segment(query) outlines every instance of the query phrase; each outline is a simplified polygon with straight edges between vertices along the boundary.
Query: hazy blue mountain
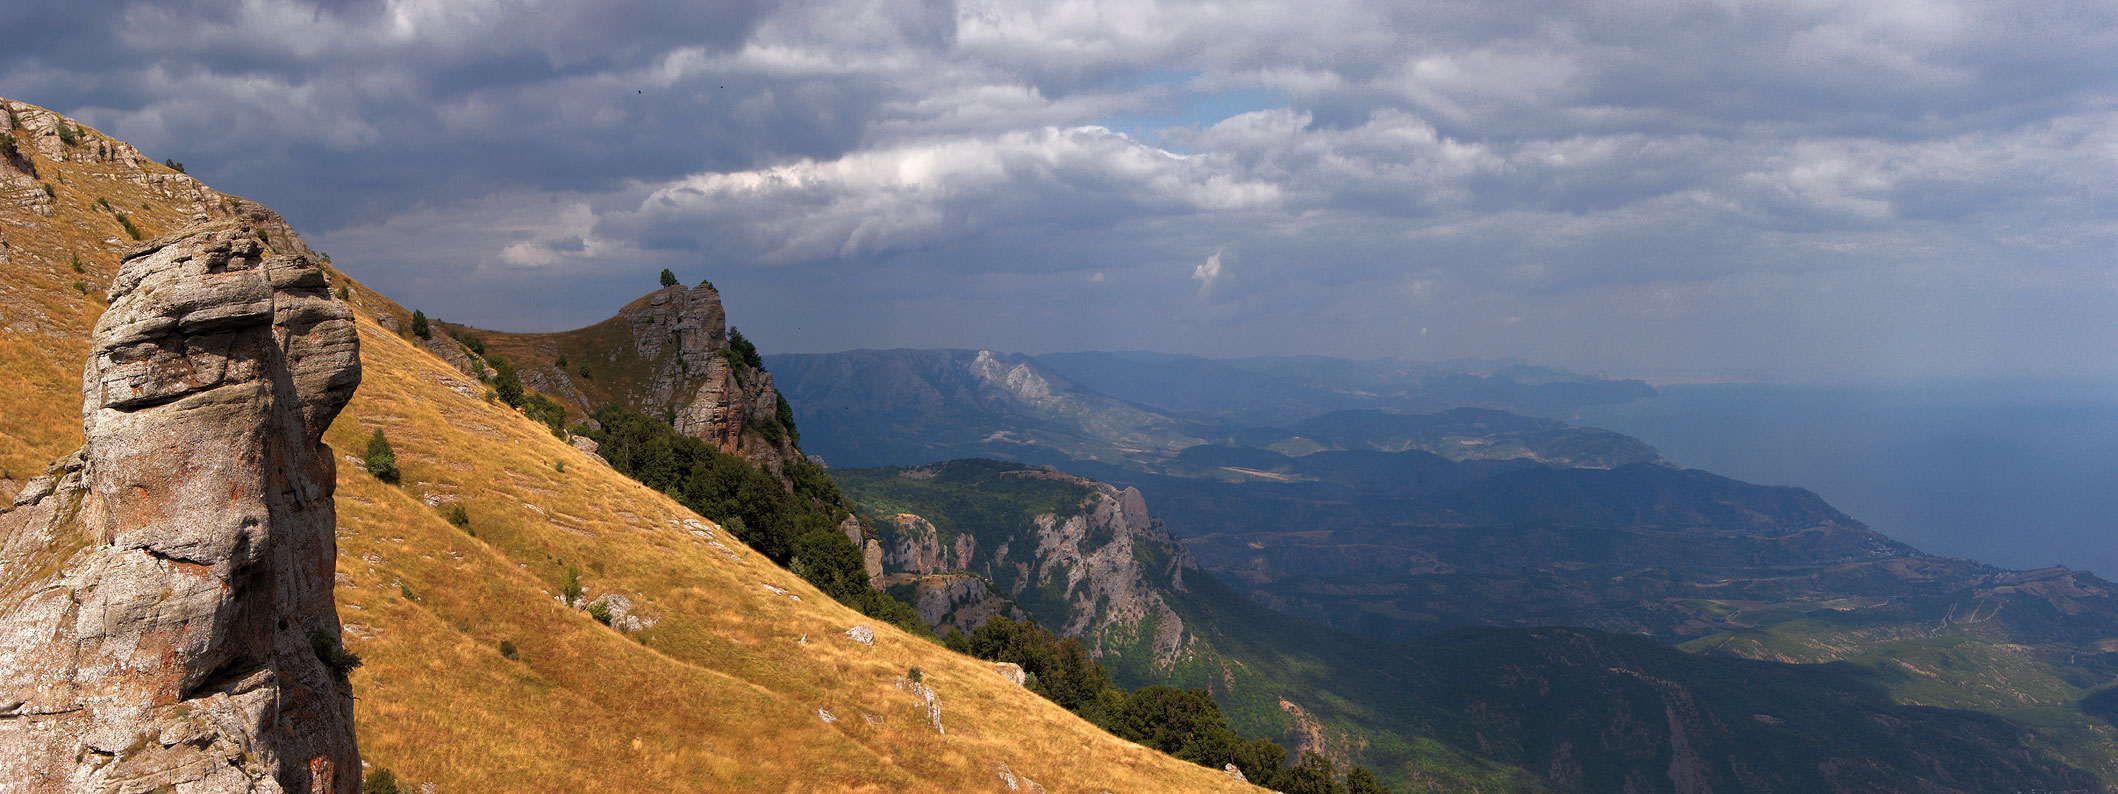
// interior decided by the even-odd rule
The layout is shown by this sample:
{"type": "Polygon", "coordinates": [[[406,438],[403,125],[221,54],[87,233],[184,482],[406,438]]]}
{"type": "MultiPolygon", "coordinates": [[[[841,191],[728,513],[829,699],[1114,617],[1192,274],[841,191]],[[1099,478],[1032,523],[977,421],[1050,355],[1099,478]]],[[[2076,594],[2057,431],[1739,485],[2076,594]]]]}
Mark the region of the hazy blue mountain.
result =
{"type": "Polygon", "coordinates": [[[1179,420],[1085,389],[1026,356],[969,350],[899,350],[767,356],[767,363],[794,410],[805,446],[834,466],[910,465],[966,456],[1038,461],[1064,458],[1116,462],[1171,454],[1196,442],[1179,420]]]}
{"type": "Polygon", "coordinates": [[[1640,381],[1605,379],[1509,361],[1412,362],[1390,359],[1358,360],[1313,356],[1220,359],[1142,352],[1083,352],[1036,355],[1037,362],[1081,385],[1113,397],[1182,416],[1247,424],[1282,424],[1338,410],[1380,409],[1403,413],[1428,413],[1473,405],[1539,415],[1561,415],[1586,406],[1624,402],[1652,395],[1655,391],[1640,381]]]}

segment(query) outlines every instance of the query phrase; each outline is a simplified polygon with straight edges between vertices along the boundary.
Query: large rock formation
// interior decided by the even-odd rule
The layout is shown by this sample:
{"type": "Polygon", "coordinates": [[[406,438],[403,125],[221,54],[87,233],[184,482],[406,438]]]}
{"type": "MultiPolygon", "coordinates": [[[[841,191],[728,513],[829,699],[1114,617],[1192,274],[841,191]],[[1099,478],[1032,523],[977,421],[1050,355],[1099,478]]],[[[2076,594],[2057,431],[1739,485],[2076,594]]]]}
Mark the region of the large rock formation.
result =
{"type": "Polygon", "coordinates": [[[95,328],[83,382],[85,445],[24,488],[0,516],[0,792],[356,792],[360,773],[344,654],[331,590],[335,564],[334,463],[319,439],[361,380],[357,339],[349,311],[333,299],[315,258],[276,216],[254,209],[241,220],[199,224],[129,251],[110,289],[110,305],[95,328]]]}
{"type": "Polygon", "coordinates": [[[677,431],[710,441],[724,451],[741,455],[780,477],[794,453],[788,438],[768,439],[756,434],[746,439],[745,431],[759,420],[774,419],[780,399],[770,374],[731,353],[722,298],[714,286],[705,283],[692,289],[674,285],[655,292],[621,310],[620,318],[629,326],[636,356],[653,364],[651,380],[638,400],[640,410],[671,415],[677,431]]]}
{"type": "Polygon", "coordinates": [[[1016,526],[976,526],[969,532],[949,535],[921,516],[903,512],[875,522],[875,539],[885,573],[878,585],[910,585],[912,604],[929,623],[969,631],[991,616],[1032,617],[1066,635],[1082,638],[1096,654],[1127,654],[1144,667],[1163,669],[1181,660],[1191,638],[1169,596],[1187,591],[1186,574],[1197,575],[1198,565],[1160,521],[1151,516],[1141,492],[1045,469],[978,462],[952,462],[905,470],[900,476],[916,479],[939,479],[955,489],[977,481],[999,493],[1032,493],[1043,484],[1063,485],[1079,495],[1016,526]]]}

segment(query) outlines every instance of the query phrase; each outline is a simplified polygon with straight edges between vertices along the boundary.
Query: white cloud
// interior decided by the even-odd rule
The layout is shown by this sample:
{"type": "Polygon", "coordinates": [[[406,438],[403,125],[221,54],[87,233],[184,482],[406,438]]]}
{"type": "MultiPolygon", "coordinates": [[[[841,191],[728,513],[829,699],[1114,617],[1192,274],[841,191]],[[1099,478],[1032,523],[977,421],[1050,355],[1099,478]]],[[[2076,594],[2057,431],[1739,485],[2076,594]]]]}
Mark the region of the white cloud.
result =
{"type": "MultiPolygon", "coordinates": [[[[782,281],[787,296],[847,283],[848,304],[896,291],[923,295],[919,314],[891,328],[1011,321],[1074,290],[1098,289],[1101,323],[1054,316],[1043,333],[1129,333],[1175,345],[1382,344],[1415,305],[1436,331],[1418,350],[1446,355],[1504,342],[1585,358],[1660,334],[1716,339],[1707,318],[1779,300],[1825,342],[1864,330],[1836,317],[1881,314],[1936,272],[1955,273],[1963,334],[2035,344],[1992,307],[2056,294],[2105,296],[2118,207],[2118,5],[1938,0],[1579,4],[1353,0],[1164,0],[718,2],[710,5],[562,0],[317,4],[300,0],[206,0],[191,4],[32,3],[22,24],[41,33],[0,54],[0,85],[180,161],[218,187],[273,204],[374,285],[408,299],[480,293],[500,323],[519,322],[536,302],[573,301],[567,316],[598,316],[609,294],[571,287],[508,306],[480,280],[588,286],[637,269],[685,265],[782,281]]],[[[2074,324],[2086,350],[2116,344],[2104,320],[2061,299],[2041,317],[2074,324]]],[[[805,324],[819,348],[871,342],[850,320],[805,324]]]]}
{"type": "Polygon", "coordinates": [[[1195,268],[1192,274],[1193,279],[1202,282],[1202,287],[1210,287],[1222,278],[1223,274],[1222,252],[1217,251],[1195,268]]]}

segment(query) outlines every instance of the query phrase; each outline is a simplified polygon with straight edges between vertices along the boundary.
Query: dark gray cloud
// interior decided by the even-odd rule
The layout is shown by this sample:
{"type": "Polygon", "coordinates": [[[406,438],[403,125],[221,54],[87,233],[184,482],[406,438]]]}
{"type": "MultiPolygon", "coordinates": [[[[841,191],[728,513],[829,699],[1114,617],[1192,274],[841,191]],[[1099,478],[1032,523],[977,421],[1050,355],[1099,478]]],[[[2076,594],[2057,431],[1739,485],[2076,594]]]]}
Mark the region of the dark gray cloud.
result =
{"type": "Polygon", "coordinates": [[[390,293],[452,319],[523,329],[590,323],[641,290],[663,266],[731,291],[735,318],[770,349],[810,351],[874,345],[980,345],[1015,349],[1156,348],[1217,354],[1314,352],[1432,357],[1517,355],[1590,369],[1668,377],[1836,378],[2118,372],[2112,349],[2118,276],[2118,9],[2100,2],[1380,2],[715,2],[201,0],[189,3],[44,3],[10,17],[31,35],[0,52],[0,86],[184,162],[209,183],[277,206],[347,268],[390,293]]]}

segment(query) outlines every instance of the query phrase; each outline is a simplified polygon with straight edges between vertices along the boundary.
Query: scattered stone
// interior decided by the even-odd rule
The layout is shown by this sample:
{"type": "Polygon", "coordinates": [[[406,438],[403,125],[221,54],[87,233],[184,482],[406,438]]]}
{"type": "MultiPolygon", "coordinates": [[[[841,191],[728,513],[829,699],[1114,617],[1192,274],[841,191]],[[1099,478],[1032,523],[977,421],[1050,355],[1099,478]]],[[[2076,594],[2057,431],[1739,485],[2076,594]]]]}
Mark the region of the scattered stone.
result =
{"type": "Polygon", "coordinates": [[[1239,768],[1231,762],[1224,765],[1223,771],[1232,780],[1239,783],[1248,783],[1247,778],[1239,768]]]}
{"type": "Polygon", "coordinates": [[[998,662],[993,664],[994,671],[1011,682],[1019,686],[1026,686],[1026,672],[1019,664],[1008,662],[998,662]]]}
{"type": "Polygon", "coordinates": [[[848,629],[845,633],[849,638],[864,645],[874,646],[874,631],[866,625],[858,625],[848,629]]]}
{"type": "Polygon", "coordinates": [[[922,682],[916,682],[901,676],[894,679],[897,687],[919,699],[925,704],[929,720],[938,734],[947,735],[941,720],[941,707],[937,693],[922,682]]]}
{"type": "Polygon", "coordinates": [[[995,770],[1003,784],[1010,791],[1026,791],[1035,794],[1046,794],[1044,787],[1010,769],[1005,762],[996,762],[995,770]]]}
{"type": "Polygon", "coordinates": [[[619,593],[605,593],[580,605],[580,609],[587,610],[591,605],[602,604],[607,609],[611,618],[609,626],[629,632],[636,632],[658,625],[658,619],[644,616],[636,613],[636,604],[628,597],[619,593]]]}
{"type": "Polygon", "coordinates": [[[837,716],[827,709],[818,708],[818,714],[821,720],[828,725],[837,721],[837,716]]]}

